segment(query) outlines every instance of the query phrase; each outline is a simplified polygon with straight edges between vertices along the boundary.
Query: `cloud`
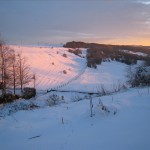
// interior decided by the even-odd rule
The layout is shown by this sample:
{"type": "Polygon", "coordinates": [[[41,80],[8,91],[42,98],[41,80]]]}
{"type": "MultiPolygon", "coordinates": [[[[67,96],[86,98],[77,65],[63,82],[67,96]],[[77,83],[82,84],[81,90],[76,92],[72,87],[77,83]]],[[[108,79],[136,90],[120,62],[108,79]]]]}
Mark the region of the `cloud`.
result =
{"type": "Polygon", "coordinates": [[[146,33],[150,33],[150,0],[126,0],[122,1],[116,0],[59,0],[55,0],[60,2],[50,1],[39,1],[35,3],[34,1],[29,2],[25,1],[21,3],[15,2],[10,3],[10,2],[4,3],[0,2],[0,14],[1,22],[0,20],[1,33],[10,41],[23,41],[32,43],[38,41],[59,43],[60,42],[65,42],[73,40],[81,40],[91,42],[113,42],[118,41],[122,42],[124,40],[128,41],[128,38],[124,38],[127,36],[133,38],[145,36],[150,39],[150,35],[146,33]]]}
{"type": "Polygon", "coordinates": [[[138,1],[138,3],[140,3],[144,5],[150,5],[150,1],[138,1]]]}

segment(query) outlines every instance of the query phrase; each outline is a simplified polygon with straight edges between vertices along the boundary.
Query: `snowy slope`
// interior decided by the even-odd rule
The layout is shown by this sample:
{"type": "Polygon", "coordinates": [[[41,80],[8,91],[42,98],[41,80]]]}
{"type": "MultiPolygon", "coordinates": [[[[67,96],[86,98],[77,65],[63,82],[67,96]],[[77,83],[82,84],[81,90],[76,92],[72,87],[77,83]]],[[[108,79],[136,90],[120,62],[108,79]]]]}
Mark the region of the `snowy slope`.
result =
{"type": "Polygon", "coordinates": [[[5,117],[0,119],[0,145],[1,149],[10,150],[16,150],[20,149],[25,150],[34,150],[32,149],[41,150],[63,150],[100,150],[98,149],[107,150],[112,150],[116,149],[127,150],[142,150],[140,149],[149,150],[150,148],[150,144],[149,140],[150,136],[150,122],[149,118],[150,114],[150,95],[147,88],[143,89],[131,89],[126,92],[116,94],[109,96],[102,97],[101,100],[104,106],[110,111],[109,113],[102,110],[99,104],[99,98],[93,98],[93,112],[94,116],[90,118],[90,113],[89,100],[87,99],[82,101],[71,103],[65,102],[59,105],[51,107],[46,107],[43,109],[37,109],[30,111],[20,111],[10,116],[5,117]],[[63,118],[63,124],[62,121],[62,116],[63,118]]]}
{"type": "MultiPolygon", "coordinates": [[[[29,65],[30,63],[31,70],[36,76],[36,88],[40,90],[50,90],[51,88],[56,89],[60,88],[60,86],[64,86],[66,84],[72,79],[74,78],[84,70],[86,66],[86,59],[77,56],[68,52],[68,49],[61,47],[48,47],[23,46],[11,46],[14,50],[18,52],[22,51],[24,57],[25,56],[26,58],[29,65]],[[67,73],[65,74],[63,73],[64,69],[67,73]],[[66,53],[67,57],[62,56],[66,53]]],[[[33,81],[32,83],[31,82],[29,86],[33,86],[33,81]]]]}
{"type": "MultiPolygon", "coordinates": [[[[64,90],[87,91],[97,91],[97,87],[98,88],[103,85],[111,90],[114,86],[116,84],[122,84],[124,83],[126,79],[125,78],[127,65],[118,62],[112,61],[111,63],[109,62],[104,62],[95,69],[87,68],[86,65],[86,50],[82,48],[82,55],[84,58],[75,55],[71,53],[69,53],[67,48],[59,47],[50,47],[46,46],[41,47],[37,46],[10,46],[18,52],[21,51],[26,58],[32,69],[31,69],[34,74],[35,72],[36,78],[36,89],[41,90],[45,90],[56,89],[64,90]],[[67,72],[67,74],[62,73],[65,69],[67,72]],[[63,53],[67,55],[67,57],[63,57],[63,53]]],[[[31,82],[29,86],[33,86],[33,81],[32,83],[31,82]]]]}
{"type": "Polygon", "coordinates": [[[110,89],[108,90],[112,91],[115,85],[120,84],[125,84],[126,80],[125,76],[126,76],[127,73],[126,72],[127,65],[125,64],[124,64],[114,61],[110,62],[101,62],[103,63],[96,68],[98,69],[88,68],[86,69],[83,75],[82,75],[76,80],[67,85],[68,86],[63,87],[64,90],[68,90],[71,89],[77,91],[88,91],[97,92],[98,89],[102,86],[104,86],[105,89],[110,89]]]}
{"type": "MultiPolygon", "coordinates": [[[[41,90],[56,89],[69,91],[73,91],[75,92],[50,92],[36,97],[29,100],[25,100],[21,99],[14,102],[14,103],[2,105],[0,107],[0,149],[5,150],[34,150],[97,150],[150,150],[150,144],[149,140],[150,136],[150,122],[149,118],[150,114],[150,93],[148,88],[128,89],[112,95],[104,96],[100,98],[96,95],[92,95],[93,103],[93,117],[90,117],[90,106],[89,95],[84,93],[76,93],[75,91],[85,91],[96,92],[102,85],[107,90],[113,91],[119,84],[125,84],[126,78],[125,79],[127,65],[115,61],[107,62],[103,62],[97,69],[87,68],[86,65],[86,59],[68,52],[68,49],[62,47],[36,46],[10,46],[17,51],[22,51],[23,54],[27,59],[31,67],[31,71],[36,74],[36,89],[41,90]],[[50,95],[56,94],[61,98],[57,104],[58,105],[51,105],[50,95]],[[33,106],[37,106],[38,108],[31,109],[33,106]],[[66,53],[67,57],[62,56],[66,53]],[[67,74],[62,73],[66,70],[67,74]]],[[[86,50],[83,50],[83,56],[86,57],[86,50]]],[[[29,86],[33,86],[31,82],[29,86]]]]}

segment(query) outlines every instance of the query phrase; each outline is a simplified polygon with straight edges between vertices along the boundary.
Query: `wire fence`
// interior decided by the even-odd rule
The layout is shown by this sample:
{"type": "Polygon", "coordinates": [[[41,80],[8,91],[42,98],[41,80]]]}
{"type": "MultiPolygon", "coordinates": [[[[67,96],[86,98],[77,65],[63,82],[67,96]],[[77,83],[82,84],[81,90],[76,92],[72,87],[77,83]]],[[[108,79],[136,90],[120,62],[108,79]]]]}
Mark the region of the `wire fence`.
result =
{"type": "MultiPolygon", "coordinates": [[[[43,52],[48,56],[45,56],[47,60],[45,61],[49,63],[47,64],[43,63],[43,66],[41,70],[36,73],[36,87],[39,93],[43,92],[44,93],[47,91],[53,90],[57,90],[62,88],[66,86],[72,82],[78,79],[85,71],[87,67],[87,64],[85,58],[78,58],[79,56],[74,57],[77,58],[79,59],[79,62],[75,62],[77,63],[75,67],[78,68],[75,72],[74,70],[74,66],[70,63],[70,65],[63,64],[65,61],[63,61],[63,63],[56,57],[54,56],[62,56],[62,59],[66,59],[66,62],[67,63],[69,64],[68,61],[71,62],[73,61],[71,57],[68,57],[70,55],[74,55],[65,50],[56,50],[50,49],[43,52]],[[67,58],[64,58],[63,55],[65,52],[67,55],[67,58]],[[69,72],[66,74],[64,74],[63,71],[66,70],[69,72]]],[[[36,57],[37,61],[39,59],[40,61],[40,55],[39,53],[36,57]]]]}

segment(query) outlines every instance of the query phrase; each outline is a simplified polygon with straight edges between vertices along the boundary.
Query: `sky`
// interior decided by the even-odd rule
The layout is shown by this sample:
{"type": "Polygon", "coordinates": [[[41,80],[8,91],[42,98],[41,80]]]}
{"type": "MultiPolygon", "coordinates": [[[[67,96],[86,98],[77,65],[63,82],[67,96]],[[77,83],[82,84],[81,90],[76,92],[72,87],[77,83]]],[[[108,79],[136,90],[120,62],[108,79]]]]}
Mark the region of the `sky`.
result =
{"type": "Polygon", "coordinates": [[[65,43],[69,41],[79,41],[100,43],[109,44],[141,45],[150,45],[150,0],[0,0],[0,33],[1,37],[8,43],[15,44],[28,44],[47,43],[56,44],[61,43],[65,43]]]}

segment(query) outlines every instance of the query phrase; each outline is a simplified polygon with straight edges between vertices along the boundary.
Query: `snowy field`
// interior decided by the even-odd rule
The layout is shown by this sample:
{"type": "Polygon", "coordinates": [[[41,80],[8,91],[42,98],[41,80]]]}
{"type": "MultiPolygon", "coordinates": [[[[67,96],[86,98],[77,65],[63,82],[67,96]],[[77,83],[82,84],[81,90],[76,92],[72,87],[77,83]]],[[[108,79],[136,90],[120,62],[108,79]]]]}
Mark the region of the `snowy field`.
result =
{"type": "MultiPolygon", "coordinates": [[[[91,91],[95,92],[99,87],[103,85],[107,88],[111,88],[112,89],[115,84],[121,83],[123,84],[125,80],[126,71],[127,65],[117,62],[104,62],[96,69],[87,68],[86,65],[86,50],[82,48],[82,55],[84,58],[75,55],[69,52],[68,53],[68,48],[58,47],[60,46],[56,47],[40,46],[42,47],[34,46],[11,46],[12,48],[18,52],[22,51],[24,57],[25,56],[26,57],[28,64],[30,64],[31,69],[32,73],[36,75],[36,89],[40,90],[45,91],[52,89],[66,90],[85,91],[91,91]],[[63,57],[63,54],[66,54],[67,57],[63,57]],[[64,70],[66,70],[66,74],[63,73],[64,70]]],[[[33,87],[33,82],[31,82],[29,86],[33,87]]]]}
{"type": "Polygon", "coordinates": [[[90,113],[89,100],[84,100],[77,102],[69,102],[68,103],[66,99],[62,104],[50,107],[45,107],[42,109],[36,109],[28,111],[20,111],[4,118],[0,118],[0,145],[1,149],[10,150],[16,150],[20,149],[25,150],[51,150],[85,150],[100,150],[98,149],[107,150],[113,150],[117,149],[126,150],[150,150],[150,144],[149,140],[150,136],[150,122],[149,118],[150,114],[150,95],[147,88],[143,89],[131,89],[125,92],[120,93],[109,96],[105,96],[100,99],[103,104],[110,112],[107,112],[101,109],[101,105],[99,103],[99,98],[93,98],[93,117],[90,117],[90,113]]]}
{"type": "Polygon", "coordinates": [[[63,89],[67,90],[71,89],[76,91],[88,91],[97,92],[98,89],[102,87],[100,86],[104,86],[105,89],[113,90],[114,86],[115,86],[119,84],[125,84],[126,79],[125,75],[126,77],[127,71],[126,73],[127,65],[114,61],[110,62],[112,63],[108,62],[101,62],[103,63],[96,68],[98,69],[88,68],[86,69],[84,74],[81,76],[76,80],[72,82],[66,86],[61,89],[63,89]]]}
{"type": "MultiPolygon", "coordinates": [[[[22,52],[23,56],[25,56],[26,59],[31,68],[31,72],[36,75],[36,88],[39,90],[44,90],[57,89],[64,86],[73,79],[85,70],[86,66],[86,59],[80,57],[68,52],[68,49],[61,47],[47,47],[43,46],[39,47],[35,46],[11,46],[14,50],[18,52],[22,52]],[[66,57],[62,56],[66,53],[66,57]],[[63,71],[66,71],[66,74],[63,73],[63,71]]],[[[33,86],[33,82],[31,82],[29,86],[33,86]]]]}
{"type": "MultiPolygon", "coordinates": [[[[150,150],[150,118],[150,93],[149,88],[138,88],[122,90],[120,92],[105,96],[99,97],[96,95],[92,95],[93,108],[92,117],[90,115],[90,102],[89,95],[84,93],[77,93],[74,91],[85,91],[96,92],[102,87],[110,91],[115,89],[118,85],[125,84],[126,80],[126,73],[127,65],[114,61],[108,62],[104,62],[95,69],[89,68],[86,67],[86,58],[85,60],[86,51],[84,48],[83,51],[82,57],[80,57],[68,52],[68,49],[59,46],[55,47],[41,46],[43,47],[31,46],[10,46],[17,51],[22,51],[23,54],[27,59],[31,67],[31,71],[36,74],[36,88],[40,91],[46,91],[52,89],[60,90],[59,92],[51,92],[39,95],[36,97],[29,100],[24,100],[20,99],[13,103],[0,106],[0,149],[5,150],[74,150],[150,150]],[[56,105],[51,105],[50,97],[52,94],[56,94],[61,98],[56,105]],[[61,92],[61,90],[70,91],[71,92],[61,92]],[[38,108],[31,109],[34,105],[38,108]],[[66,70],[66,75],[62,72],[66,70]],[[67,57],[63,56],[65,53],[67,57]]],[[[31,82],[29,86],[34,86],[31,82]]]]}

